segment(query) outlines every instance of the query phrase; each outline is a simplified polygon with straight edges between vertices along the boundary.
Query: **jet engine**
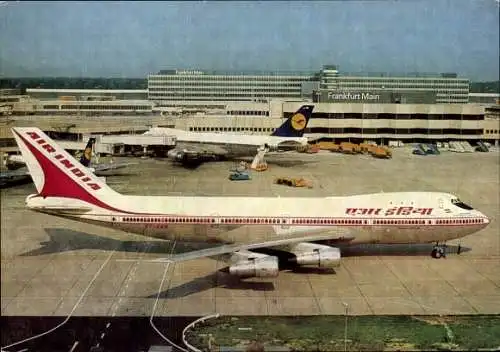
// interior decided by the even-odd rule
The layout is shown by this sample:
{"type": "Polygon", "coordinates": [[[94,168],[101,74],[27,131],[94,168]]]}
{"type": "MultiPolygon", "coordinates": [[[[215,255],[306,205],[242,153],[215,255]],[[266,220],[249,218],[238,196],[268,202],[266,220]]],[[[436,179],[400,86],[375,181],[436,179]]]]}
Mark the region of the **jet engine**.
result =
{"type": "Polygon", "coordinates": [[[175,149],[167,152],[167,156],[175,161],[180,162],[181,162],[190,156],[185,151],[175,150],[175,149]]]}
{"type": "Polygon", "coordinates": [[[315,266],[321,268],[334,268],[340,266],[341,256],[340,250],[338,248],[315,244],[309,243],[300,243],[295,245],[288,251],[296,256],[289,259],[292,263],[302,266],[315,266]]]}
{"type": "Polygon", "coordinates": [[[278,276],[279,272],[279,267],[278,258],[273,256],[266,256],[237,262],[229,267],[229,273],[236,276],[248,278],[249,277],[274,277],[278,276]]]}
{"type": "Polygon", "coordinates": [[[175,162],[182,164],[186,166],[199,166],[201,163],[209,161],[214,161],[218,159],[216,155],[212,153],[206,152],[201,152],[189,150],[178,150],[175,149],[168,151],[167,156],[175,162]]]}

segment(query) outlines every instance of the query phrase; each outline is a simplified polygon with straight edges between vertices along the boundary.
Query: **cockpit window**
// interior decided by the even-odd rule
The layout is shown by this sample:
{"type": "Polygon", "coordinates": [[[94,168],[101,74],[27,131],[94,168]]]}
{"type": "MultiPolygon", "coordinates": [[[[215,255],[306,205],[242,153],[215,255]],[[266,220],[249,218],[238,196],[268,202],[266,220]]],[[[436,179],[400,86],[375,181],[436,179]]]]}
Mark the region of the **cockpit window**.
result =
{"type": "Polygon", "coordinates": [[[453,199],[451,200],[452,204],[453,204],[458,207],[467,210],[472,210],[474,209],[470,206],[464,203],[458,199],[453,199]]]}

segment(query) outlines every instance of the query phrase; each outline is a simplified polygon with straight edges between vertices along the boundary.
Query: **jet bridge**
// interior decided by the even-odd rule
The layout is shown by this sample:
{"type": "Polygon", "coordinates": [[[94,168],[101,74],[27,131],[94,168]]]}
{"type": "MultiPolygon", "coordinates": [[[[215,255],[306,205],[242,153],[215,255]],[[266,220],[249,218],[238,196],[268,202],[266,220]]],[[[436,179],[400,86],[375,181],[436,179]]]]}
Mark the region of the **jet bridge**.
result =
{"type": "Polygon", "coordinates": [[[119,150],[118,154],[123,153],[127,149],[133,149],[142,148],[143,155],[147,154],[147,150],[150,149],[163,150],[163,152],[168,149],[175,147],[177,141],[175,136],[164,135],[122,134],[120,135],[87,135],[82,139],[85,141],[92,136],[92,137],[96,138],[95,148],[94,149],[96,154],[115,154],[117,150],[119,150]]]}
{"type": "Polygon", "coordinates": [[[161,135],[146,135],[122,134],[120,135],[84,135],[82,139],[86,142],[91,137],[96,138],[96,145],[101,144],[117,144],[137,146],[150,145],[156,145],[167,146],[172,147],[176,145],[176,140],[175,136],[161,135]]]}

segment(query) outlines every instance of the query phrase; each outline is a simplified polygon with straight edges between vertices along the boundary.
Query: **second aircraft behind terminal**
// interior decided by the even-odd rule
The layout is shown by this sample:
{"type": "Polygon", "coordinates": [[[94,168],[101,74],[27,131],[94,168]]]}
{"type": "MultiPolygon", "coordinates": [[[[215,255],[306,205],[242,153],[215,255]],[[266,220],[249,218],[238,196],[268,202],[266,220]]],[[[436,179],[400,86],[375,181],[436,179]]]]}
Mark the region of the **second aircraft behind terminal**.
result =
{"type": "MultiPolygon", "coordinates": [[[[484,228],[490,223],[485,215],[462,202],[453,194],[434,192],[406,192],[357,195],[342,197],[297,198],[291,197],[217,197],[141,196],[118,194],[45,134],[37,128],[13,128],[13,134],[26,162],[38,193],[27,197],[26,204],[29,209],[82,222],[87,222],[148,236],[181,241],[206,241],[217,242],[225,245],[168,258],[172,260],[185,260],[200,257],[226,254],[230,263],[229,272],[240,277],[271,277],[279,274],[278,257],[251,251],[258,249],[277,249],[291,253],[294,264],[321,267],[335,267],[340,264],[341,254],[338,248],[316,243],[320,241],[338,241],[349,244],[368,243],[404,244],[427,243],[440,243],[474,233],[484,228]]],[[[440,257],[443,253],[443,247],[437,245],[432,252],[433,257],[440,257]]]]}
{"type": "Polygon", "coordinates": [[[169,128],[154,127],[144,134],[149,135],[163,135],[174,136],[176,139],[176,148],[169,151],[168,156],[175,161],[187,165],[196,165],[206,161],[241,157],[256,156],[256,163],[260,162],[266,152],[296,150],[298,146],[306,146],[308,142],[307,138],[303,136],[314,109],[314,105],[303,105],[298,110],[270,135],[257,135],[222,133],[206,132],[192,132],[169,128]]]}

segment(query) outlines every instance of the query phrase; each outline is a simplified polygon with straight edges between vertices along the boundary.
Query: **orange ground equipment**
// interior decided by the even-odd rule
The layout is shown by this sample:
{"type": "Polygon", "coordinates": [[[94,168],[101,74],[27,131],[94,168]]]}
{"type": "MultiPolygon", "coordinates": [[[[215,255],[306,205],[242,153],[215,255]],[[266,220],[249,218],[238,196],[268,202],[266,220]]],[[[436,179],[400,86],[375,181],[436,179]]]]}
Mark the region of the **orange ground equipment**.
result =
{"type": "Polygon", "coordinates": [[[274,183],[282,185],[286,185],[292,187],[305,187],[312,188],[312,184],[308,181],[303,178],[294,178],[284,177],[280,177],[275,179],[274,183]]]}

